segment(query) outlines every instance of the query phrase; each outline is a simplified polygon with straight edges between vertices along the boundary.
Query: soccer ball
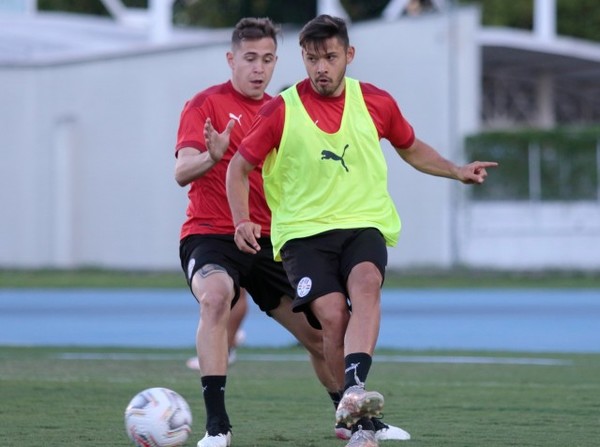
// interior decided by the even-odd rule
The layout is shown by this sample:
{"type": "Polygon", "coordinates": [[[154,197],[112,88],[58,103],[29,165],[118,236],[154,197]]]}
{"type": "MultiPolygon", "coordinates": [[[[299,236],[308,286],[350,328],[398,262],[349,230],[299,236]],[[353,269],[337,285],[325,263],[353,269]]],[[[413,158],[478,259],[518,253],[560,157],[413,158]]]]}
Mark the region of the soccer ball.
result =
{"type": "Polygon", "coordinates": [[[174,447],[183,445],[189,437],[191,431],[192,417],[189,406],[182,396],[168,388],[156,387],[139,392],[130,402],[125,411],[125,425],[128,436],[137,447],[174,447]]]}

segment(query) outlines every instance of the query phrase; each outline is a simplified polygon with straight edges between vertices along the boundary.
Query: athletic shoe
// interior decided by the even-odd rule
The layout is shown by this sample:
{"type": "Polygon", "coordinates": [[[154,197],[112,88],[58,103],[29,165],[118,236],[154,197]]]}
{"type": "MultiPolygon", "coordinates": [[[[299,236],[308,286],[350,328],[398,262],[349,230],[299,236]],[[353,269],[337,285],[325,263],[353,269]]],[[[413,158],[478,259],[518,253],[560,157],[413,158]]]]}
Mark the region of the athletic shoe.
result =
{"type": "Polygon", "coordinates": [[[205,436],[197,443],[197,447],[230,447],[232,435],[231,426],[228,419],[223,420],[222,418],[213,417],[208,420],[206,428],[207,430],[205,436]]]}
{"type": "Polygon", "coordinates": [[[393,440],[410,440],[411,438],[410,434],[404,430],[399,427],[394,426],[383,423],[379,418],[372,418],[371,420],[373,423],[375,430],[375,436],[378,441],[393,440]]]}
{"type": "MultiPolygon", "coordinates": [[[[236,348],[243,344],[246,339],[246,334],[243,329],[239,329],[236,333],[235,338],[235,346],[229,349],[228,358],[228,365],[230,366],[236,362],[237,358],[236,348]]],[[[186,361],[186,365],[189,369],[196,370],[200,370],[199,359],[198,357],[191,357],[186,361]]]]}
{"type": "MultiPolygon", "coordinates": [[[[200,370],[199,359],[198,357],[190,357],[186,362],[186,366],[190,369],[195,370],[200,370]]],[[[235,363],[237,359],[237,355],[236,350],[235,348],[231,348],[229,351],[228,358],[228,365],[230,366],[235,363]]]]}
{"type": "Polygon", "coordinates": [[[346,390],[340,402],[336,411],[336,423],[344,423],[347,427],[351,426],[362,417],[370,417],[379,416],[384,404],[384,399],[382,395],[375,391],[367,391],[360,386],[352,386],[346,390]]]}
{"type": "MultiPolygon", "coordinates": [[[[376,439],[379,441],[392,440],[408,440],[411,438],[409,433],[399,427],[383,423],[379,418],[372,418],[371,420],[374,426],[376,439]]],[[[347,428],[345,424],[339,422],[335,427],[335,434],[338,439],[347,440],[351,438],[352,433],[351,429],[347,428]]]]}
{"type": "Polygon", "coordinates": [[[194,370],[198,370],[200,369],[199,362],[199,358],[195,356],[194,357],[190,357],[186,362],[186,366],[190,369],[194,370]]]}
{"type": "Polygon", "coordinates": [[[212,437],[207,431],[204,437],[197,443],[197,447],[227,447],[231,446],[231,439],[232,435],[230,430],[225,434],[220,433],[212,437]]]}
{"type": "Polygon", "coordinates": [[[352,434],[351,429],[346,426],[346,424],[342,423],[337,423],[334,428],[336,437],[339,439],[346,440],[350,439],[350,438],[352,434]]]}
{"type": "Polygon", "coordinates": [[[246,333],[243,329],[239,328],[236,332],[234,340],[234,347],[238,347],[244,344],[246,340],[246,333]]]}
{"type": "Polygon", "coordinates": [[[233,365],[236,362],[237,358],[236,348],[232,348],[229,350],[228,357],[228,364],[229,366],[233,365]]]}
{"type": "Polygon", "coordinates": [[[360,424],[358,430],[354,433],[352,435],[348,444],[346,444],[346,447],[378,447],[378,443],[374,432],[370,430],[363,430],[360,424]]]}

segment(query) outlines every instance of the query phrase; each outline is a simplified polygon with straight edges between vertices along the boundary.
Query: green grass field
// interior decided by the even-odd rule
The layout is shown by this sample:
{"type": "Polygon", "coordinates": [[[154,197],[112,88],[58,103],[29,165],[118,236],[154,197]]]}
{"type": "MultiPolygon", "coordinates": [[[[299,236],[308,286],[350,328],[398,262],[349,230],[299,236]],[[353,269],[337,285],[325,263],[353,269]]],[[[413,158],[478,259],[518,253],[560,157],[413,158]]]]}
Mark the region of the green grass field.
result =
{"type": "MultiPolygon", "coordinates": [[[[505,272],[461,269],[447,270],[424,269],[420,270],[398,271],[388,270],[384,287],[407,288],[440,288],[523,287],[600,288],[600,272],[584,272],[552,271],[530,272],[523,271],[505,272]]],[[[182,288],[187,287],[181,271],[117,271],[89,268],[91,269],[65,270],[48,269],[28,270],[0,270],[0,288],[23,288],[56,287],[60,288],[79,287],[98,287],[131,288],[139,287],[154,288],[182,288]]]]}
{"type": "MultiPolygon", "coordinates": [[[[381,351],[369,378],[369,388],[380,390],[386,397],[385,420],[411,432],[413,439],[402,444],[423,447],[481,447],[530,446],[591,447],[600,445],[600,355],[546,355],[474,352],[405,352],[381,351]],[[531,357],[560,360],[557,365],[450,363],[421,361],[416,356],[430,356],[441,361],[448,356],[493,356],[499,359],[531,357]],[[403,355],[401,362],[389,361],[403,355]]],[[[200,393],[198,373],[185,368],[185,359],[193,353],[186,350],[168,350],[0,347],[0,445],[10,447],[85,446],[131,446],[124,429],[123,412],[130,399],[140,390],[155,386],[172,388],[184,396],[191,406],[194,417],[193,434],[186,445],[194,446],[203,433],[204,409],[200,393]]],[[[346,445],[333,436],[333,406],[317,381],[301,349],[290,348],[273,350],[240,349],[240,359],[231,369],[227,387],[228,410],[232,419],[235,447],[306,446],[330,447],[346,445]],[[258,361],[255,356],[266,353],[273,354],[282,360],[258,361]],[[292,354],[296,361],[283,361],[292,354]]]]}
{"type": "MultiPolygon", "coordinates": [[[[402,444],[417,447],[498,447],[502,446],[593,447],[600,445],[600,355],[467,352],[407,352],[378,350],[367,387],[381,391],[386,398],[385,421],[403,427],[414,437],[402,444]],[[448,363],[445,358],[452,357],[494,357],[506,363],[448,363]],[[547,366],[510,361],[516,358],[552,359],[558,361],[547,366]]],[[[142,389],[155,386],[172,388],[184,396],[191,406],[195,421],[187,446],[195,446],[204,431],[204,409],[197,372],[187,369],[185,362],[194,350],[150,350],[114,348],[34,347],[0,347],[0,447],[97,446],[132,446],[124,431],[123,412],[130,399],[142,389]]],[[[230,370],[227,391],[227,405],[233,424],[233,447],[342,447],[346,444],[333,436],[333,405],[317,381],[302,350],[298,348],[273,350],[240,349],[238,362],[230,370]],[[275,355],[271,361],[258,361],[256,356],[267,353],[275,355]]],[[[451,272],[390,272],[385,285],[396,287],[574,287],[600,288],[600,276],[596,273],[507,273],[455,271],[451,272]]],[[[120,272],[87,269],[75,271],[45,270],[0,270],[0,287],[135,287],[168,288],[185,286],[180,272],[120,272]]]]}

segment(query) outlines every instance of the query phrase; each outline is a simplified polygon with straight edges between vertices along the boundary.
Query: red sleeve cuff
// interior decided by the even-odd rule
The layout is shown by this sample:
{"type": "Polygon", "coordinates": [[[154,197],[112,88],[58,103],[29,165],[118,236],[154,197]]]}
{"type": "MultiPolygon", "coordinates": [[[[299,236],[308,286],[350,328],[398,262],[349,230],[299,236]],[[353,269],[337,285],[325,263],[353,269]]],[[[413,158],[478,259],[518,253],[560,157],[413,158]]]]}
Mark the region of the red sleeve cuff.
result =
{"type": "Polygon", "coordinates": [[[262,161],[258,159],[252,155],[246,150],[244,146],[239,146],[238,151],[243,158],[249,163],[257,167],[260,163],[262,161]]]}
{"type": "Polygon", "coordinates": [[[197,141],[182,141],[177,144],[175,150],[176,148],[176,152],[183,148],[190,147],[198,150],[202,152],[206,151],[206,149],[204,145],[197,141]]]}

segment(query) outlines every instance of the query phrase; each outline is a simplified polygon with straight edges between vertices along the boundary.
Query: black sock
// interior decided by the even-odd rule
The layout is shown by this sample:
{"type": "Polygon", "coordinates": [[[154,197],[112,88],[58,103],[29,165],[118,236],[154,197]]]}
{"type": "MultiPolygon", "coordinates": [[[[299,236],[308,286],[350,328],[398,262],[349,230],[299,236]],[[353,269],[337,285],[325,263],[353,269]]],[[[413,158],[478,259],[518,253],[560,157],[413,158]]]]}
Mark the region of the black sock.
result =
{"type": "Polygon", "coordinates": [[[343,393],[341,391],[339,392],[328,392],[329,395],[333,403],[335,409],[337,409],[343,393]]]}
{"type": "Polygon", "coordinates": [[[345,356],[345,383],[344,390],[345,390],[352,386],[358,385],[364,387],[366,380],[372,361],[372,357],[366,353],[353,353],[345,356]]]}
{"type": "Polygon", "coordinates": [[[230,427],[229,420],[225,407],[225,394],[226,376],[203,376],[201,379],[203,396],[206,410],[207,419],[206,428],[211,436],[217,435],[219,433],[226,433],[230,427]]]}

